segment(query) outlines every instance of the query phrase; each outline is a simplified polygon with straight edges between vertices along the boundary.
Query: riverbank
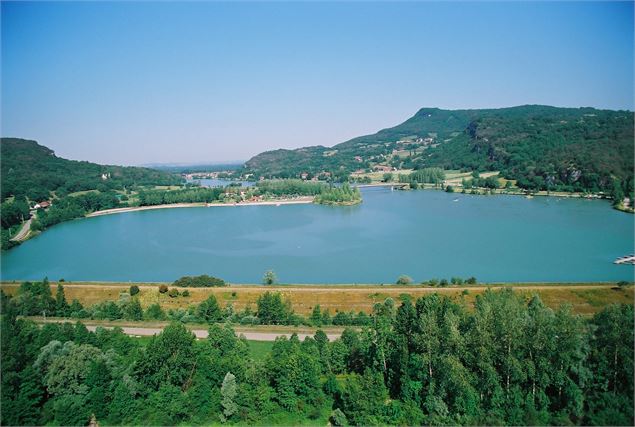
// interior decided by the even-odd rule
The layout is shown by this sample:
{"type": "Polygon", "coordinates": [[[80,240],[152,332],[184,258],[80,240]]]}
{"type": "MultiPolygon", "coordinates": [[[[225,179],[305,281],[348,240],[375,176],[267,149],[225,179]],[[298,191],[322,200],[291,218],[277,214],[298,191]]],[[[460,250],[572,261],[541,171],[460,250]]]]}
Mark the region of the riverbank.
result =
{"type": "MultiPolygon", "coordinates": [[[[160,304],[164,310],[183,308],[202,302],[210,295],[214,295],[221,305],[232,304],[235,310],[242,310],[248,306],[254,308],[259,297],[266,292],[278,292],[290,301],[295,312],[304,315],[310,314],[315,306],[319,304],[322,310],[329,310],[332,316],[336,311],[371,313],[375,303],[381,302],[390,297],[398,304],[405,298],[415,298],[436,293],[465,301],[471,308],[477,296],[489,289],[495,290],[509,288],[521,293],[529,299],[533,295],[539,295],[545,304],[554,309],[565,303],[571,304],[573,311],[583,315],[592,315],[608,305],[614,303],[633,304],[634,295],[633,286],[619,287],[614,283],[499,283],[441,287],[433,287],[422,285],[343,284],[337,285],[312,284],[302,285],[295,284],[266,286],[255,284],[232,284],[225,287],[205,288],[177,288],[180,294],[187,289],[189,296],[170,297],[166,294],[159,293],[159,285],[164,284],[172,288],[171,283],[98,282],[62,282],[67,300],[78,299],[85,307],[104,301],[117,301],[121,293],[128,292],[130,285],[138,285],[139,291],[138,298],[143,308],[155,303],[160,304]]],[[[18,292],[20,282],[1,282],[0,289],[11,296],[18,292]]],[[[50,282],[54,294],[58,283],[50,282]]]]}
{"type": "Polygon", "coordinates": [[[175,208],[209,207],[227,207],[250,206],[274,206],[298,204],[308,204],[313,203],[313,197],[300,197],[293,199],[285,199],[261,201],[230,203],[186,203],[168,204],[149,206],[145,206],[118,208],[97,211],[87,214],[86,217],[92,217],[120,213],[131,212],[149,210],[175,208]]]}

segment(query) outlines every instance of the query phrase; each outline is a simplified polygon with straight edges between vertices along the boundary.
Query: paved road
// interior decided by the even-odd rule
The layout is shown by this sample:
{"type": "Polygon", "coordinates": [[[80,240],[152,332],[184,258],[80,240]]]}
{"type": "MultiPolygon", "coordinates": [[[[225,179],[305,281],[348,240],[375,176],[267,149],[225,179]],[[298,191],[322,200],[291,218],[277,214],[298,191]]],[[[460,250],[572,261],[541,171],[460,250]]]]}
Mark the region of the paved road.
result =
{"type": "Polygon", "coordinates": [[[21,241],[25,239],[28,234],[30,230],[30,226],[32,221],[31,217],[30,219],[26,221],[21,229],[14,237],[9,240],[14,241],[21,241]]]}
{"type": "MultiPolygon", "coordinates": [[[[290,337],[292,333],[278,332],[264,332],[242,331],[237,331],[237,335],[244,335],[246,339],[256,341],[275,341],[276,337],[283,336],[290,337]]],[[[121,328],[125,334],[133,336],[151,336],[159,333],[163,330],[161,328],[139,327],[127,327],[125,326],[121,328]]],[[[207,330],[193,329],[192,331],[198,339],[207,338],[208,334],[207,330]]],[[[327,333],[328,340],[334,340],[340,337],[341,333],[327,333]]],[[[303,341],[306,336],[313,336],[313,334],[305,333],[297,333],[299,339],[303,341]]],[[[87,325],[87,329],[94,332],[98,326],[95,325],[87,325]]],[[[104,328],[111,329],[114,327],[108,326],[103,326],[104,328]]]]}

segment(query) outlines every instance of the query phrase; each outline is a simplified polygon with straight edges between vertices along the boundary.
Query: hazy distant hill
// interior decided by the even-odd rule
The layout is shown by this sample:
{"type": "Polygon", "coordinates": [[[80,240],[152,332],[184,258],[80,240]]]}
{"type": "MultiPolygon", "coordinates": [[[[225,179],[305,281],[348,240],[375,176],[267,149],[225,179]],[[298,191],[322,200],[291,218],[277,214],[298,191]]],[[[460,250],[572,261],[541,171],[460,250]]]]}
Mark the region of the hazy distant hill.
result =
{"type": "Polygon", "coordinates": [[[336,176],[345,176],[352,171],[386,165],[402,168],[419,168],[437,166],[448,169],[499,170],[506,178],[517,179],[520,187],[571,190],[609,190],[615,180],[632,189],[634,140],[633,125],[633,113],[628,111],[599,110],[591,108],[562,108],[532,105],[498,109],[462,110],[444,110],[436,108],[424,108],[400,125],[346,141],[331,148],[320,146],[302,148],[294,150],[275,150],[259,154],[245,163],[245,171],[259,176],[296,177],[305,172],[313,175],[327,170],[336,176]]]}
{"type": "Polygon", "coordinates": [[[1,190],[2,200],[13,195],[21,197],[26,196],[33,200],[44,200],[50,197],[49,192],[54,191],[59,196],[78,191],[97,189],[104,191],[137,185],[166,185],[179,183],[181,179],[177,176],[169,173],[146,168],[103,165],[82,161],[74,161],[57,157],[52,150],[39,144],[35,141],[15,138],[2,138],[0,142],[1,154],[0,158],[1,174],[1,190]]]}

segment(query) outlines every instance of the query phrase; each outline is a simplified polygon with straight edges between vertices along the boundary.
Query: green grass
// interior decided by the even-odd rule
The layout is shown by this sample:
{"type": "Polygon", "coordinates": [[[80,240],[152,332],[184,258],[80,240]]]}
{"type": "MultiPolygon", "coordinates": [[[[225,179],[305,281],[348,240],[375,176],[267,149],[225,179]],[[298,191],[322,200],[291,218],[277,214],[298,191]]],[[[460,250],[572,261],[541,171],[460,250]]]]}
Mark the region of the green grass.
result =
{"type": "Polygon", "coordinates": [[[249,350],[252,357],[255,361],[263,361],[270,352],[273,346],[274,342],[272,341],[252,341],[248,341],[249,345],[249,350]]]}
{"type": "MultiPolygon", "coordinates": [[[[251,357],[257,362],[264,361],[267,355],[270,353],[274,343],[273,341],[256,341],[248,340],[249,350],[251,357]]],[[[150,336],[143,336],[141,337],[133,337],[137,342],[144,346],[148,345],[152,337],[150,336]]]]}

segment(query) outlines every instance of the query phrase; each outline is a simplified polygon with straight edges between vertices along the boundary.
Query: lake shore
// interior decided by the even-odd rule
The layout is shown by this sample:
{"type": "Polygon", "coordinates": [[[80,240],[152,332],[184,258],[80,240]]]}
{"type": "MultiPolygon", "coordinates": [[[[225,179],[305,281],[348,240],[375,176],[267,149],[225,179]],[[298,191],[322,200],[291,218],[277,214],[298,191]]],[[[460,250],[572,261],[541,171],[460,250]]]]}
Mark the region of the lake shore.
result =
{"type": "Polygon", "coordinates": [[[294,199],[285,199],[265,201],[244,202],[234,203],[182,203],[132,207],[116,208],[92,212],[86,215],[86,217],[91,217],[107,215],[119,213],[131,212],[148,210],[174,208],[212,207],[226,207],[249,206],[275,206],[297,204],[308,204],[313,203],[313,197],[301,197],[294,199]]]}

